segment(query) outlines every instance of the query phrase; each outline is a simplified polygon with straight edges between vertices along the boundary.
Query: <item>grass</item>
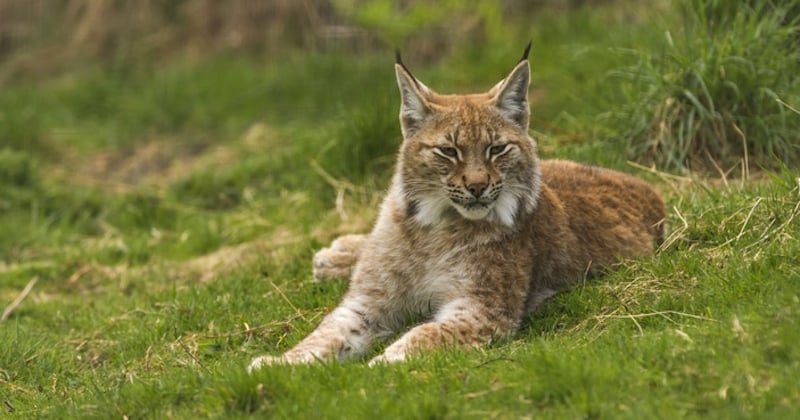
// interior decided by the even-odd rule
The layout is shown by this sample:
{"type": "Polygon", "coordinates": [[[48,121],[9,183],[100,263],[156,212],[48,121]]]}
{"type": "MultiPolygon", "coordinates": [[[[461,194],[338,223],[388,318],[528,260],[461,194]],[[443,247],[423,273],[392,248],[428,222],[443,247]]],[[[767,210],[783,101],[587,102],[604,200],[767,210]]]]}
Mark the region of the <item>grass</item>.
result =
{"type": "MultiPolygon", "coordinates": [[[[658,47],[663,31],[648,19],[627,23],[625,32],[607,30],[619,19],[613,7],[594,13],[578,10],[541,17],[534,33],[533,125],[543,157],[563,157],[615,167],[653,181],[668,196],[670,236],[656,256],[622,263],[617,270],[552,299],[513,337],[472,352],[449,348],[398,365],[369,368],[362,362],[269,368],[249,377],[243,369],[255,355],[285,351],[313,329],[347,289],[346,282],[312,283],[310,261],[314,252],[340,233],[368,230],[387,180],[399,139],[391,54],[353,57],[320,53],[295,54],[280,62],[265,63],[249,56],[217,55],[201,60],[113,68],[90,62],[62,75],[2,87],[0,106],[0,309],[9,311],[0,328],[0,409],[28,418],[199,417],[391,417],[794,418],[800,405],[800,352],[795,344],[800,340],[800,174],[794,166],[716,180],[639,169],[626,163],[628,146],[611,115],[625,110],[617,69],[637,64],[637,56],[623,51],[658,47]]],[[[502,38],[482,62],[480,51],[456,51],[435,66],[410,66],[426,83],[445,92],[489,88],[518,55],[502,38]]]]}
{"type": "Polygon", "coordinates": [[[626,96],[632,108],[622,113],[623,136],[632,139],[631,153],[639,159],[647,159],[672,170],[726,169],[737,166],[741,160],[749,160],[754,165],[775,168],[775,160],[794,161],[800,152],[800,113],[795,105],[800,101],[800,78],[798,72],[797,34],[800,29],[800,4],[796,1],[781,2],[739,3],[712,0],[681,2],[676,30],[666,32],[661,49],[640,53],[639,62],[624,73],[628,83],[626,96]]]}

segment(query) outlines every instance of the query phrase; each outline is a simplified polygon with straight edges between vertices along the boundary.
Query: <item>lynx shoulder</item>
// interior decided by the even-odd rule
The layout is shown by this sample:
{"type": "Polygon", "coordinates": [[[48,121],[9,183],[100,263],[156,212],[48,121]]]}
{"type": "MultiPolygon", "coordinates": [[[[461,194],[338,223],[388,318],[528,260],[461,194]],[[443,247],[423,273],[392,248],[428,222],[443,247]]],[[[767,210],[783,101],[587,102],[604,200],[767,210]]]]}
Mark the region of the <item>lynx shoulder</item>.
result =
{"type": "Polygon", "coordinates": [[[317,253],[313,261],[315,278],[350,277],[350,286],[340,305],[327,316],[315,331],[282,356],[262,356],[252,361],[251,370],[274,363],[302,363],[334,358],[342,360],[362,357],[376,339],[400,332],[410,315],[427,320],[409,329],[370,363],[400,361],[417,352],[446,345],[478,346],[516,331],[524,317],[545,299],[624,258],[648,255],[663,238],[665,206],[660,194],[647,183],[619,172],[561,160],[539,161],[535,142],[528,134],[529,115],[528,92],[530,74],[527,50],[508,76],[484,93],[463,95],[441,95],[417,80],[398,58],[395,68],[401,99],[400,121],[403,138],[393,178],[373,230],[367,235],[347,235],[317,253]]]}

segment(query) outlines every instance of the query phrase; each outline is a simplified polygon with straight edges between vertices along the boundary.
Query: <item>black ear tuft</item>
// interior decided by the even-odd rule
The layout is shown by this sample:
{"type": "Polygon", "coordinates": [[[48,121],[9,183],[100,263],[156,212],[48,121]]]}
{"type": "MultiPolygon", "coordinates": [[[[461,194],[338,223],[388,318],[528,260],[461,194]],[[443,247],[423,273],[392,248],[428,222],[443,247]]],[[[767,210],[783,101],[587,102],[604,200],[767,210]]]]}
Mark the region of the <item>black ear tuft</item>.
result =
{"type": "Polygon", "coordinates": [[[410,138],[425,124],[431,113],[431,110],[428,105],[426,98],[426,93],[429,90],[417,80],[403,63],[398,49],[397,51],[395,68],[398,86],[400,90],[401,99],[400,116],[401,128],[404,140],[410,138]]]}
{"type": "MultiPolygon", "coordinates": [[[[527,45],[520,60],[518,61],[520,62],[524,61],[528,59],[529,54],[532,44],[532,39],[527,45]]],[[[399,51],[398,53],[398,60],[399,58],[399,51]]]]}
{"type": "Polygon", "coordinates": [[[406,66],[402,61],[402,60],[399,48],[395,51],[396,64],[402,67],[402,68],[411,78],[411,79],[415,85],[418,89],[421,89],[420,85],[416,78],[406,66]]]}

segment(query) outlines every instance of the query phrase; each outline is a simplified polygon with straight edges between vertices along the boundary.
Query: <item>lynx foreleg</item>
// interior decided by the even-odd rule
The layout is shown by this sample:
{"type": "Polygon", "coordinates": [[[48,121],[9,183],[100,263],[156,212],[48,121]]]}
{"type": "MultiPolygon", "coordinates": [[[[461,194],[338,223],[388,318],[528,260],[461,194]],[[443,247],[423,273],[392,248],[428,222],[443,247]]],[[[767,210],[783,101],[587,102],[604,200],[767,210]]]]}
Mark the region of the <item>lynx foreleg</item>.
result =
{"type": "Polygon", "coordinates": [[[441,309],[433,321],[416,326],[391,345],[386,348],[383,354],[372,359],[369,364],[404,361],[410,354],[454,344],[471,347],[475,347],[489,343],[494,337],[503,336],[513,333],[518,326],[518,322],[485,307],[479,302],[469,299],[461,299],[446,305],[441,309]]]}
{"type": "Polygon", "coordinates": [[[275,364],[299,364],[332,359],[345,360],[363,355],[369,345],[375,337],[376,331],[376,326],[371,320],[365,308],[354,299],[346,299],[341,305],[324,318],[318,328],[293,348],[280,356],[262,356],[254,359],[247,370],[251,371],[256,370],[264,366],[275,364]]]}

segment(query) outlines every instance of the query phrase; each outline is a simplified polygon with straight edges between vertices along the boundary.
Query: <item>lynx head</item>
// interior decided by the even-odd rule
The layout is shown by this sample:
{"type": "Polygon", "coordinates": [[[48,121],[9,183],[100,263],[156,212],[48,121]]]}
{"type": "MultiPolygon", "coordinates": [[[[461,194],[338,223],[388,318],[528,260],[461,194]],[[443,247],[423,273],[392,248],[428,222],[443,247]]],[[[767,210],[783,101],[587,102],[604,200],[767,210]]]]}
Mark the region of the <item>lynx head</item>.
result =
{"type": "Polygon", "coordinates": [[[462,95],[441,95],[426,86],[414,77],[397,56],[396,73],[401,96],[400,122],[404,139],[399,159],[397,174],[409,215],[422,225],[434,225],[445,219],[456,218],[513,226],[518,214],[530,212],[535,206],[539,191],[539,171],[535,141],[528,135],[529,109],[527,97],[530,75],[528,59],[529,43],[522,58],[508,76],[485,93],[462,95]]]}

